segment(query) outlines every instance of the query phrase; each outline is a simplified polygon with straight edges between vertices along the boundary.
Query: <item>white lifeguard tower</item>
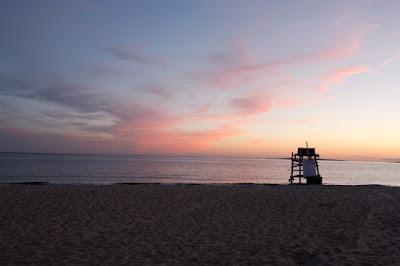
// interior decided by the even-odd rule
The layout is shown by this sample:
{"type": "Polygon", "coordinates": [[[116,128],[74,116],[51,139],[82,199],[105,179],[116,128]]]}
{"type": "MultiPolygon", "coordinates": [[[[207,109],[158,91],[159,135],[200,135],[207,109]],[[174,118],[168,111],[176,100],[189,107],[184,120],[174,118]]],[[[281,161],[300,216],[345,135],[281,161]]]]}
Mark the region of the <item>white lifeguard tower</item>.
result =
{"type": "Polygon", "coordinates": [[[322,177],[320,176],[317,158],[320,156],[315,152],[315,148],[309,148],[307,143],[305,148],[298,148],[298,151],[295,155],[292,151],[291,164],[291,175],[289,179],[290,184],[293,184],[295,178],[299,178],[299,184],[303,183],[302,182],[302,178],[305,178],[307,184],[322,184],[322,177]]]}

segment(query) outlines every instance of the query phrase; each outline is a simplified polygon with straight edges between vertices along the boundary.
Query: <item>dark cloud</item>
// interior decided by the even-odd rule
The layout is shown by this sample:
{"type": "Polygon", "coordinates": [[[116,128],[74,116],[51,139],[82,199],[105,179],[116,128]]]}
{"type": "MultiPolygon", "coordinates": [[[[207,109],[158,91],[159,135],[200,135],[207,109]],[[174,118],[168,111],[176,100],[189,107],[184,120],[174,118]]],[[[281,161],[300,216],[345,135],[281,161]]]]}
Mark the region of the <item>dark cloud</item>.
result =
{"type": "Polygon", "coordinates": [[[207,61],[213,64],[230,67],[244,65],[251,63],[252,60],[249,49],[247,47],[244,43],[235,43],[235,44],[228,46],[230,47],[225,47],[224,51],[214,52],[207,56],[207,61]]]}
{"type": "Polygon", "coordinates": [[[28,130],[11,128],[0,128],[0,151],[4,152],[8,151],[13,152],[47,152],[82,153],[121,153],[125,152],[128,153],[132,147],[132,143],[124,140],[117,140],[93,138],[88,137],[62,136],[55,134],[38,134],[28,130]]]}
{"type": "Polygon", "coordinates": [[[174,94],[172,90],[161,86],[153,85],[147,85],[143,87],[142,90],[148,93],[150,93],[168,99],[173,97],[174,95],[174,94]]]}
{"type": "Polygon", "coordinates": [[[131,47],[115,47],[110,49],[111,51],[112,56],[119,60],[135,62],[137,63],[149,65],[164,66],[165,66],[165,63],[163,59],[159,57],[153,56],[145,55],[141,53],[135,49],[131,47]]]}
{"type": "Polygon", "coordinates": [[[0,94],[5,95],[10,95],[12,96],[28,98],[34,95],[34,88],[33,90],[34,85],[33,83],[27,80],[18,77],[14,75],[4,73],[0,73],[0,94]]]}
{"type": "MultiPolygon", "coordinates": [[[[97,115],[93,112],[106,112],[122,120],[131,119],[137,116],[139,120],[154,119],[166,112],[158,107],[151,107],[132,102],[128,104],[124,104],[117,100],[109,94],[101,93],[99,89],[79,85],[75,85],[62,82],[57,82],[50,85],[42,86],[22,79],[12,78],[14,79],[6,78],[0,76],[0,84],[4,85],[0,91],[0,95],[12,96],[27,99],[33,99],[62,106],[71,108],[78,113],[84,114],[85,117],[97,115]]],[[[56,112],[51,115],[55,118],[61,118],[67,116],[70,118],[71,114],[63,112],[56,112]]],[[[79,116],[79,114],[75,114],[72,116],[79,116]]]]}
{"type": "Polygon", "coordinates": [[[72,108],[84,112],[91,112],[100,110],[107,105],[106,96],[97,91],[96,89],[81,85],[70,84],[65,82],[60,81],[52,82],[49,86],[48,84],[44,85],[33,82],[22,78],[0,74],[0,95],[5,95],[28,99],[35,99],[50,103],[53,103],[72,108]]]}
{"type": "Polygon", "coordinates": [[[20,115],[14,105],[3,106],[2,109],[6,108],[8,116],[14,116],[7,120],[12,122],[13,118],[20,116],[23,120],[42,128],[48,129],[61,127],[63,124],[71,130],[79,130],[88,133],[105,133],[110,135],[128,137],[134,138],[135,134],[141,130],[154,130],[174,124],[179,118],[168,114],[168,111],[159,106],[148,106],[135,102],[133,98],[131,102],[125,98],[123,102],[112,93],[106,94],[95,88],[58,81],[51,84],[43,85],[26,80],[22,78],[0,75],[0,82],[1,86],[0,95],[0,101],[3,96],[11,96],[24,99],[35,100],[55,105],[48,111],[42,111],[39,115],[27,114],[20,115]]]}

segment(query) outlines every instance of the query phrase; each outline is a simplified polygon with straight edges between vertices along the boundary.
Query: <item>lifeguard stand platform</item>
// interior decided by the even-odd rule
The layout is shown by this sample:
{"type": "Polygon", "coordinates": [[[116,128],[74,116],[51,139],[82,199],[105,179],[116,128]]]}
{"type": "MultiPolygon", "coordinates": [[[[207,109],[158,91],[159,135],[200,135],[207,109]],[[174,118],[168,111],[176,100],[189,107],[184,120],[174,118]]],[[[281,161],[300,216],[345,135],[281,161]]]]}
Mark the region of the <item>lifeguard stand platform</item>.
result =
{"type": "Polygon", "coordinates": [[[298,148],[298,152],[294,155],[292,151],[291,164],[291,175],[289,181],[292,185],[295,179],[295,178],[299,178],[299,184],[303,183],[302,182],[302,178],[305,178],[307,184],[322,184],[322,177],[320,176],[317,158],[320,156],[315,152],[315,148],[308,148],[308,143],[306,148],[298,148]]]}

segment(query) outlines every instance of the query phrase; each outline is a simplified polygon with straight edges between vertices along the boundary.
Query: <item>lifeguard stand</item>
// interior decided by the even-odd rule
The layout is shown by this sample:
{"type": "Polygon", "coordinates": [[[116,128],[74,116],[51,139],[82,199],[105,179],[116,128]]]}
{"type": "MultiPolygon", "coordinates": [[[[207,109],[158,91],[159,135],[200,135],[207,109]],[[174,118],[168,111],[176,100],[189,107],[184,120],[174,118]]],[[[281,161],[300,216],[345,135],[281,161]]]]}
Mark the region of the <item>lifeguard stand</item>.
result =
{"type": "Polygon", "coordinates": [[[320,176],[317,158],[320,156],[315,152],[315,148],[308,148],[308,143],[306,148],[298,148],[298,152],[294,155],[292,151],[291,164],[291,175],[289,181],[292,185],[295,178],[299,178],[299,184],[303,183],[302,182],[302,178],[305,178],[307,184],[322,184],[322,177],[320,176]]]}

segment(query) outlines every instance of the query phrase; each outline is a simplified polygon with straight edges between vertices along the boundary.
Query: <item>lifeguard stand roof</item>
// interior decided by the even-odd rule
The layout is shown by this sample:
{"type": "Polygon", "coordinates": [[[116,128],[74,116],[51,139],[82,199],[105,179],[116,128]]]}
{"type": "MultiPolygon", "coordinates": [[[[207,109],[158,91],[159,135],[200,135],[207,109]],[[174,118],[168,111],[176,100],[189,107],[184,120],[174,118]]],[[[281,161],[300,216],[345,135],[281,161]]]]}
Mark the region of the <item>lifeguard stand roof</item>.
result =
{"type": "Polygon", "coordinates": [[[300,156],[314,156],[316,155],[315,150],[315,148],[298,148],[298,150],[297,154],[300,156]]]}

